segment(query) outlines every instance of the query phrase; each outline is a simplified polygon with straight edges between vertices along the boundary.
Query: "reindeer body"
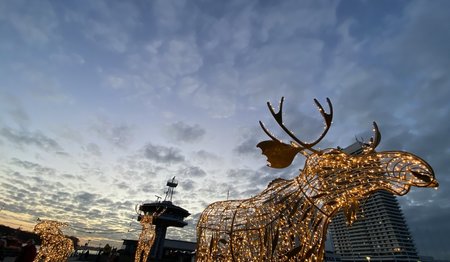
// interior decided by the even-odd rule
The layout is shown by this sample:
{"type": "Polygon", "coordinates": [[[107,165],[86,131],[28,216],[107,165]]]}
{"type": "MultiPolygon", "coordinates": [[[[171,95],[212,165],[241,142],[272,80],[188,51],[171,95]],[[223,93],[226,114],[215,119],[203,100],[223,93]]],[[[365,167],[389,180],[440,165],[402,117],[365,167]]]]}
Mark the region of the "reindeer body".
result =
{"type": "Polygon", "coordinates": [[[73,241],[65,236],[59,228],[60,226],[64,226],[67,224],[54,221],[42,221],[35,226],[34,231],[40,235],[42,241],[41,246],[37,255],[33,262],[39,262],[43,260],[45,262],[63,262],[67,261],[70,254],[74,249],[73,245],[73,241]]]}
{"type": "Polygon", "coordinates": [[[140,222],[142,226],[142,230],[139,239],[135,255],[135,262],[141,262],[141,257],[143,262],[146,262],[147,260],[155,239],[155,227],[153,224],[153,215],[143,215],[140,222]]]}
{"type": "Polygon", "coordinates": [[[329,218],[317,208],[312,200],[307,198],[298,179],[273,181],[263,192],[252,198],[245,200],[233,200],[214,203],[206,208],[199,220],[198,229],[198,236],[199,246],[207,250],[197,250],[197,261],[304,261],[312,257],[317,260],[322,258],[324,246],[326,230],[329,218]]]}
{"type": "Polygon", "coordinates": [[[327,229],[332,217],[340,210],[344,211],[350,225],[355,221],[359,203],[378,190],[387,190],[397,195],[407,194],[411,186],[424,187],[437,187],[438,184],[434,177],[434,171],[428,163],[413,154],[400,151],[375,152],[375,147],[379,144],[381,136],[376,123],[374,123],[374,136],[369,144],[360,143],[363,149],[362,155],[352,156],[340,149],[317,150],[313,148],[326,134],[331,124],[332,116],[332,103],[327,99],[330,109],[330,114],[325,113],[321,105],[315,100],[326,123],[326,128],[320,137],[312,143],[305,143],[294,136],[284,125],[282,118],[282,98],[279,112],[275,113],[269,102],[269,109],[279,125],[294,140],[289,144],[285,144],[270,133],[260,121],[260,124],[265,132],[272,140],[260,142],[258,146],[267,157],[271,168],[283,168],[289,166],[298,152],[307,157],[304,168],[298,176],[292,180],[276,179],[260,194],[248,199],[216,202],[208,206],[202,213],[197,226],[197,239],[198,243],[196,260],[200,262],[208,261],[322,261],[324,256],[324,248],[327,229]]]}
{"type": "Polygon", "coordinates": [[[156,237],[155,226],[153,223],[154,220],[160,216],[165,212],[166,208],[165,208],[160,211],[156,211],[151,214],[139,215],[140,219],[140,224],[142,225],[142,229],[141,233],[139,237],[138,244],[135,254],[135,262],[147,262],[147,260],[156,237]]]}

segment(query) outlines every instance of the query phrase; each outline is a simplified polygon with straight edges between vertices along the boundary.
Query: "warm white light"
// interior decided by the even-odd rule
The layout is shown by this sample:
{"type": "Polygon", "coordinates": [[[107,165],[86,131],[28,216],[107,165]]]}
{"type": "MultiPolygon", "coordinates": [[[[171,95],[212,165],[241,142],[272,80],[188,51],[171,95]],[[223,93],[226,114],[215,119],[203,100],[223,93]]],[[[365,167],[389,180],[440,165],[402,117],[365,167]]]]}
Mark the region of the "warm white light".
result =
{"type": "Polygon", "coordinates": [[[35,225],[34,230],[40,237],[42,241],[39,251],[33,262],[40,262],[42,258],[46,262],[66,262],[69,256],[74,249],[73,245],[73,241],[65,236],[61,231],[60,227],[69,225],[66,223],[62,223],[57,221],[47,220],[43,220],[35,225]]]}
{"type": "Polygon", "coordinates": [[[142,230],[140,236],[139,235],[138,245],[135,254],[135,262],[140,262],[142,256],[142,261],[147,261],[148,256],[153,245],[155,238],[155,227],[153,224],[153,216],[151,215],[143,215],[141,218],[140,222],[142,226],[142,230]]]}
{"type": "Polygon", "coordinates": [[[141,226],[142,224],[142,229],[141,233],[139,237],[138,244],[135,254],[135,262],[140,262],[142,256],[142,261],[147,261],[150,252],[155,240],[156,235],[155,230],[155,225],[153,225],[154,219],[164,213],[166,209],[163,209],[162,211],[151,214],[142,215],[140,221],[141,226]]]}

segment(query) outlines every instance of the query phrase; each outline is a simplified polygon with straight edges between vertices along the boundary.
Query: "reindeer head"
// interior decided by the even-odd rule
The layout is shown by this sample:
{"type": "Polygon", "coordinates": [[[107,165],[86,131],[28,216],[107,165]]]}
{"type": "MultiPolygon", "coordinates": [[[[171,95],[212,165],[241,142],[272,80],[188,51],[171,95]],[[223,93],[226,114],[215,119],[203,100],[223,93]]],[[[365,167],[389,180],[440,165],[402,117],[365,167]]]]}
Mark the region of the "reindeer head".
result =
{"type": "Polygon", "coordinates": [[[395,151],[376,152],[375,148],[379,144],[381,137],[377,124],[373,123],[374,135],[367,144],[359,142],[363,153],[356,155],[351,155],[339,148],[319,150],[312,148],[323,139],[332,124],[333,110],[330,100],[326,98],[331,112],[326,113],[320,103],[315,98],[314,100],[325,121],[326,128],[317,140],[310,143],[306,143],[298,139],[284,124],[282,118],[282,109],[284,98],[282,98],[277,114],[268,101],[268,106],[271,113],[279,125],[293,140],[290,144],[285,144],[269,132],[260,120],[260,125],[264,131],[272,140],[260,142],[257,146],[261,148],[263,154],[267,156],[270,168],[283,168],[289,166],[298,153],[303,154],[306,158],[304,169],[297,178],[301,185],[307,197],[314,200],[316,205],[325,213],[331,215],[343,208],[350,225],[356,218],[356,214],[360,201],[366,198],[372,193],[378,190],[386,190],[398,195],[403,195],[407,193],[411,186],[424,187],[438,187],[433,170],[429,164],[419,157],[407,152],[395,151]]]}
{"type": "Polygon", "coordinates": [[[62,235],[63,233],[60,228],[61,227],[69,226],[67,225],[69,224],[51,220],[43,220],[36,224],[33,231],[39,235],[62,235]]]}
{"type": "Polygon", "coordinates": [[[153,224],[154,220],[160,217],[167,209],[167,207],[163,207],[165,208],[159,208],[156,210],[151,214],[141,214],[137,212],[137,208],[135,208],[138,215],[138,220],[139,220],[141,225],[144,226],[154,225],[153,224]]]}

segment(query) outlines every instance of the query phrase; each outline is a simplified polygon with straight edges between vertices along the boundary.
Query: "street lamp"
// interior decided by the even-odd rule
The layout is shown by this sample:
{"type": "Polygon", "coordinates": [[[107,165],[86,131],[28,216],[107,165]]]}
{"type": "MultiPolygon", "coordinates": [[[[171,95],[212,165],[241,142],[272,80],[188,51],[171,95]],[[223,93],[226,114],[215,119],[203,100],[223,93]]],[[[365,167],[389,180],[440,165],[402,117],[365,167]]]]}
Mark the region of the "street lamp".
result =
{"type": "Polygon", "coordinates": [[[371,258],[370,256],[366,256],[367,261],[370,262],[371,258]]]}

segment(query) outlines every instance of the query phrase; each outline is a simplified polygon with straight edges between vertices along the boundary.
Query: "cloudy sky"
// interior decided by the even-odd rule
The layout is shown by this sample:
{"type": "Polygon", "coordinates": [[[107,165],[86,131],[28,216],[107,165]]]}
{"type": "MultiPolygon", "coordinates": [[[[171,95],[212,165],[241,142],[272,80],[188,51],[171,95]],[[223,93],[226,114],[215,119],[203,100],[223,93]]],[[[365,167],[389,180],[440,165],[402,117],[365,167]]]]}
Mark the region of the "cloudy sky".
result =
{"type": "Polygon", "coordinates": [[[333,125],[320,147],[344,147],[354,142],[355,137],[369,139],[372,120],[378,122],[383,138],[378,150],[405,150],[421,156],[433,166],[441,186],[438,190],[418,188],[399,200],[420,254],[449,259],[448,241],[450,234],[450,179],[449,175],[450,131],[450,5],[449,1],[181,1],[0,1],[0,223],[30,229],[38,217],[69,222],[73,226],[67,232],[98,243],[126,238],[137,238],[139,227],[134,209],[137,204],[156,200],[156,195],[163,196],[166,181],[175,176],[179,181],[173,201],[191,212],[186,228],[169,230],[168,238],[194,240],[195,225],[200,213],[209,203],[229,197],[234,199],[250,197],[265,188],[269,181],[277,177],[293,178],[305,161],[299,156],[290,168],[271,171],[256,144],[267,138],[260,128],[257,120],[263,120],[272,131],[282,137],[282,133],[273,123],[265,103],[270,100],[275,104],[284,95],[286,124],[303,140],[314,140],[322,131],[322,121],[313,102],[314,97],[324,104],[327,96],[332,100],[335,113],[333,125]]]}

